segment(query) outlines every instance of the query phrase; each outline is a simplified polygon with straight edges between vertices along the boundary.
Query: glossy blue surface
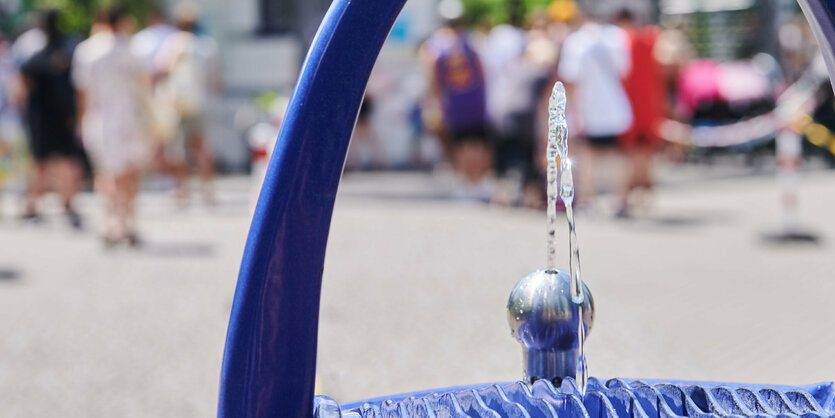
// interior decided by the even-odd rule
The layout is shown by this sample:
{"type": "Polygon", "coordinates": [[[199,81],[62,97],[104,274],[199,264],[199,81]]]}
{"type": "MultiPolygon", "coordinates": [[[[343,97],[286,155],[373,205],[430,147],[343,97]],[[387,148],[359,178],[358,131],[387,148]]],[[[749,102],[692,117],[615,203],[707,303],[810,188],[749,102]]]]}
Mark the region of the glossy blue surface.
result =
{"type": "MultiPolygon", "coordinates": [[[[320,291],[326,244],[335,197],[353,127],[366,83],[377,54],[405,0],[335,0],[320,28],[303,67],[265,179],[245,249],[229,325],[222,371],[218,416],[225,417],[309,417],[314,415],[314,390],[320,291]]],[[[501,408],[510,395],[530,411],[551,412],[565,407],[568,415],[582,416],[591,412],[598,416],[639,415],[649,412],[660,415],[700,415],[708,413],[826,415],[833,413],[833,384],[799,388],[733,387],[721,383],[707,389],[703,384],[668,384],[617,380],[605,383],[597,382],[598,401],[585,404],[542,381],[526,389],[524,384],[455,388],[439,399],[426,392],[395,397],[426,396],[425,406],[435,401],[441,408],[461,408],[457,395],[470,400],[467,411],[482,411],[490,417],[489,407],[501,408]],[[479,404],[481,398],[496,404],[479,404]]],[[[832,47],[835,42],[835,0],[799,0],[821,44],[831,75],[835,69],[832,47]]],[[[326,416],[348,412],[326,398],[317,398],[317,412],[326,416]]]]}
{"type": "Polygon", "coordinates": [[[831,0],[797,0],[812,28],[829,71],[830,79],[835,80],[835,50],[832,49],[835,47],[835,1],[831,0]]]}
{"type": "Polygon", "coordinates": [[[218,416],[223,417],[312,417],[320,292],[326,245],[333,206],[351,134],[369,75],[381,47],[405,0],[335,0],[321,25],[303,66],[265,178],[249,234],[240,271],[228,330],[222,370],[218,416]]]}
{"type": "Polygon", "coordinates": [[[795,387],[706,382],[675,382],[651,380],[616,379],[606,381],[590,378],[586,395],[581,397],[572,379],[568,378],[557,388],[546,380],[538,380],[533,385],[521,382],[473,385],[391,396],[342,405],[327,397],[317,397],[315,413],[316,418],[337,417],[413,417],[540,417],[545,418],[568,417],[630,418],[635,417],[711,417],[727,416],[748,417],[829,417],[835,414],[835,384],[829,383],[795,387]]]}

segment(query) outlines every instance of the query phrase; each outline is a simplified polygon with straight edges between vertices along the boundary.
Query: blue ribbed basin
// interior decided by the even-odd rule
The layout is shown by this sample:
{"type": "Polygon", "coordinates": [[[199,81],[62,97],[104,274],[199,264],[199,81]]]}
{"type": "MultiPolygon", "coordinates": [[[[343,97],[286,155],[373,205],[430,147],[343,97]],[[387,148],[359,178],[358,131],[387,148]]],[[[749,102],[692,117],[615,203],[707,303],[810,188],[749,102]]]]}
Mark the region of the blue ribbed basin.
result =
{"type": "Polygon", "coordinates": [[[752,417],[835,417],[835,384],[831,382],[799,387],[697,382],[670,382],[623,379],[601,380],[591,377],[585,398],[581,399],[573,381],[567,378],[558,389],[547,381],[538,381],[531,385],[523,382],[478,385],[399,395],[342,405],[327,397],[317,397],[314,415],[318,417],[529,417],[723,417],[727,416],[752,417]]]}

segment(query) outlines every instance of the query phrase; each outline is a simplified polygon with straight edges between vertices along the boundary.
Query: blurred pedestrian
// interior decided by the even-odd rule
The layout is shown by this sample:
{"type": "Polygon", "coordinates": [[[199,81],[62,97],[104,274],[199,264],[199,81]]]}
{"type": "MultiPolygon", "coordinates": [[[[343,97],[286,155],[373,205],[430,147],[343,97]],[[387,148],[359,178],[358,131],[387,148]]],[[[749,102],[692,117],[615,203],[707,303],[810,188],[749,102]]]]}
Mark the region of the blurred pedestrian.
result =
{"type": "Polygon", "coordinates": [[[55,190],[60,194],[66,215],[71,225],[76,228],[81,228],[81,219],[73,206],[73,198],[80,188],[81,172],[79,163],[80,147],[76,135],[76,94],[70,78],[72,52],[66,47],[64,35],[60,29],[60,14],[56,9],[43,12],[40,28],[47,38],[44,47],[29,58],[21,67],[25,100],[24,119],[28,132],[30,152],[33,160],[25,206],[24,219],[38,220],[37,202],[46,190],[48,180],[52,181],[55,190]]]}
{"type": "Polygon", "coordinates": [[[595,175],[607,171],[612,191],[623,197],[625,191],[625,180],[622,168],[623,162],[618,153],[618,137],[626,133],[632,125],[633,117],[629,101],[621,81],[630,69],[631,63],[628,47],[628,39],[623,30],[611,24],[601,23],[578,14],[579,28],[566,39],[561,52],[558,75],[566,84],[569,102],[569,117],[572,123],[572,136],[581,136],[585,143],[579,174],[580,192],[579,197],[588,204],[596,192],[595,175]]]}
{"type": "Polygon", "coordinates": [[[361,104],[358,114],[345,166],[345,170],[373,170],[382,168],[385,164],[383,154],[383,150],[375,132],[372,122],[372,117],[375,106],[375,97],[366,93],[361,104]]]}
{"type": "Polygon", "coordinates": [[[421,57],[428,69],[430,80],[429,96],[424,111],[428,127],[441,138],[442,144],[453,165],[463,176],[475,197],[481,199],[490,200],[492,192],[485,181],[491,165],[491,153],[488,146],[486,134],[486,102],[485,79],[482,64],[467,33],[465,23],[458,17],[453,17],[448,20],[447,25],[434,33],[424,44],[421,49],[421,57]]]}
{"type": "Polygon", "coordinates": [[[0,192],[5,187],[10,177],[15,176],[15,151],[18,147],[18,140],[22,137],[19,118],[14,99],[15,80],[17,79],[17,70],[11,55],[11,41],[0,31],[0,192]]]}
{"type": "Polygon", "coordinates": [[[173,109],[176,122],[174,136],[162,146],[160,151],[162,160],[169,173],[173,175],[177,184],[177,201],[182,205],[187,204],[188,194],[187,186],[189,174],[188,165],[191,159],[196,164],[202,183],[203,196],[206,203],[213,203],[212,181],[215,175],[213,154],[205,135],[206,111],[211,66],[216,50],[215,41],[206,35],[197,35],[198,9],[191,3],[182,3],[176,13],[176,32],[166,37],[157,55],[157,68],[159,72],[161,94],[166,96],[173,109]]]}
{"type": "Polygon", "coordinates": [[[660,133],[661,124],[665,121],[667,105],[666,81],[663,67],[655,58],[656,43],[661,30],[653,25],[641,25],[629,10],[623,10],[617,15],[616,22],[628,35],[632,65],[624,80],[624,85],[632,108],[634,120],[630,130],[620,137],[620,143],[626,155],[628,164],[628,176],[626,182],[626,193],[621,198],[619,215],[624,217],[629,215],[629,195],[640,188],[648,192],[652,190],[654,183],[652,168],[652,160],[655,153],[663,143],[660,133]]]}
{"type": "MultiPolygon", "coordinates": [[[[528,78],[522,61],[525,53],[526,43],[526,33],[518,25],[518,21],[513,24],[501,24],[493,27],[484,38],[481,44],[480,57],[483,63],[485,79],[488,127],[493,153],[493,165],[499,177],[508,174],[516,180],[522,181],[524,174],[524,162],[527,147],[521,131],[526,123],[520,120],[519,106],[525,107],[530,103],[531,99],[524,82],[528,78]]],[[[516,183],[512,188],[521,187],[516,183]]]]}
{"type": "Polygon", "coordinates": [[[501,124],[507,113],[507,101],[517,93],[510,87],[516,81],[514,73],[524,56],[527,44],[526,33],[515,21],[514,24],[501,24],[493,27],[483,41],[481,46],[480,55],[484,65],[484,72],[487,97],[487,114],[491,125],[501,124]]]}
{"type": "Polygon", "coordinates": [[[155,4],[151,6],[146,18],[147,26],[135,34],[131,39],[131,48],[133,52],[146,68],[148,73],[155,79],[158,74],[158,54],[168,37],[177,32],[177,28],[173,25],[169,23],[162,9],[159,5],[155,4]]]}
{"type": "Polygon", "coordinates": [[[96,175],[96,187],[107,199],[107,215],[104,238],[106,245],[112,245],[124,241],[133,246],[140,244],[135,222],[135,199],[138,191],[141,169],[147,157],[148,145],[146,97],[149,85],[144,68],[130,50],[130,35],[135,28],[135,22],[121,5],[116,4],[108,7],[103,14],[103,24],[97,32],[78,46],[73,63],[73,77],[79,92],[79,107],[81,115],[81,130],[84,144],[92,159],[96,175]]]}
{"type": "Polygon", "coordinates": [[[345,164],[345,170],[374,170],[386,168],[387,162],[386,150],[377,133],[375,127],[374,120],[380,116],[381,102],[385,104],[385,97],[397,93],[391,90],[396,85],[390,71],[383,65],[376,65],[370,75],[365,94],[360,107],[345,164]]]}
{"type": "Polygon", "coordinates": [[[43,13],[36,13],[31,16],[30,21],[26,30],[17,36],[12,45],[11,53],[13,59],[17,66],[20,66],[27,61],[36,53],[40,51],[46,46],[47,40],[45,30],[44,32],[42,23],[43,17],[43,13]]]}
{"type": "Polygon", "coordinates": [[[666,89],[668,93],[666,107],[672,116],[678,91],[677,90],[679,77],[682,71],[694,57],[695,53],[692,46],[689,41],[685,29],[685,24],[681,21],[672,18],[665,20],[657,37],[653,53],[655,59],[663,67],[666,89]]]}
{"type": "Polygon", "coordinates": [[[510,198],[507,203],[513,205],[523,204],[538,208],[542,202],[541,196],[543,188],[541,177],[536,159],[538,130],[537,123],[542,103],[540,99],[548,84],[552,79],[557,60],[558,47],[546,34],[547,19],[543,16],[532,16],[531,27],[523,41],[523,52],[507,63],[504,73],[495,77],[496,85],[489,84],[491,132],[494,136],[495,168],[497,175],[504,177],[506,191],[505,196],[510,198]]]}
{"type": "Polygon", "coordinates": [[[160,68],[159,50],[162,50],[168,37],[178,32],[177,28],[169,22],[160,6],[156,4],[151,7],[146,17],[148,25],[131,37],[131,49],[143,65],[150,78],[151,88],[149,96],[151,121],[149,129],[153,142],[153,167],[155,171],[165,174],[173,175],[177,167],[172,167],[165,158],[164,149],[167,144],[174,140],[177,133],[179,118],[167,91],[164,91],[164,83],[161,82],[165,74],[165,69],[160,68]]]}

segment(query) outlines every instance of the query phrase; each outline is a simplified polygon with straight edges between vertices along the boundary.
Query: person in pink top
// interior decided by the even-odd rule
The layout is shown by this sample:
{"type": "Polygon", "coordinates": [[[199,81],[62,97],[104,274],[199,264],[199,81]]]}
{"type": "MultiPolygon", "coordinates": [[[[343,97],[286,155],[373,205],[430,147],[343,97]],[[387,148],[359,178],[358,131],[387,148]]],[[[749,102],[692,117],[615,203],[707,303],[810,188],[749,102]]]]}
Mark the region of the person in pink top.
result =
{"type": "Polygon", "coordinates": [[[719,80],[719,63],[715,61],[707,59],[701,59],[692,62],[685,67],[679,77],[678,86],[678,97],[675,110],[677,115],[684,119],[689,119],[694,116],[702,103],[712,103],[720,100],[719,80]]]}

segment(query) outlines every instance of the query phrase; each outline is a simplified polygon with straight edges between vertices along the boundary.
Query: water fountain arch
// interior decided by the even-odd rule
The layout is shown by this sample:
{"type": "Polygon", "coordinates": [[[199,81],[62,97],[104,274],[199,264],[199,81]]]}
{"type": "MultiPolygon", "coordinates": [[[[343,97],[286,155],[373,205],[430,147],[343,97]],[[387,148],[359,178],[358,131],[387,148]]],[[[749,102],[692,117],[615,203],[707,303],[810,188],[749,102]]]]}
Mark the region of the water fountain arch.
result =
{"type": "MultiPolygon", "coordinates": [[[[604,416],[835,416],[835,385],[829,383],[800,387],[736,385],[724,383],[663,382],[616,379],[605,381],[590,378],[587,393],[581,398],[572,377],[564,379],[558,388],[545,378],[532,383],[519,382],[475,385],[392,396],[343,405],[324,397],[314,397],[317,334],[322,272],[332,210],[352,130],[371,69],[383,43],[405,0],[335,0],[323,21],[304,64],[262,188],[242,262],[229,325],[222,369],[218,416],[230,417],[397,416],[433,417],[438,416],[569,416],[573,417],[604,416]]],[[[831,45],[835,38],[835,4],[827,0],[801,0],[823,48],[830,70],[835,68],[831,45]]]]}

